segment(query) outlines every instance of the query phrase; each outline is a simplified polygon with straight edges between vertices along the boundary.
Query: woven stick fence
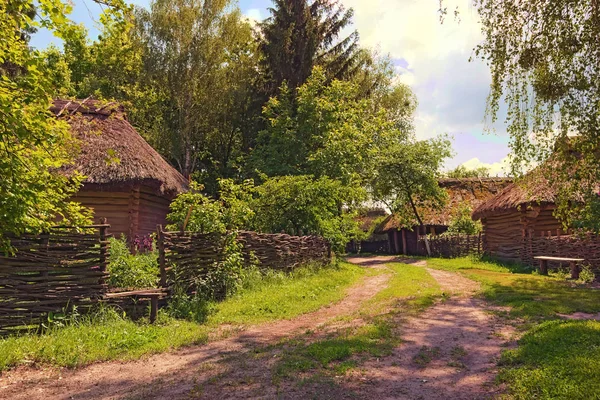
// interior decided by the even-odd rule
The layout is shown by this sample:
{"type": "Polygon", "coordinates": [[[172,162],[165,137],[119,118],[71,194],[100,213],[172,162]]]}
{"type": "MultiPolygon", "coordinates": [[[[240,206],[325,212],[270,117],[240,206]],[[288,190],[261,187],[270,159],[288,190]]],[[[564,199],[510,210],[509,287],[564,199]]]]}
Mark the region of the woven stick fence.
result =
{"type": "MultiPolygon", "coordinates": [[[[482,251],[482,234],[475,235],[457,234],[448,235],[429,236],[428,239],[432,257],[452,258],[461,257],[469,255],[481,255],[482,251]]],[[[422,255],[427,255],[424,237],[419,237],[419,250],[422,255]]]]}
{"type": "Polygon", "coordinates": [[[106,290],[106,270],[108,243],[106,230],[110,225],[95,225],[83,227],[88,233],[77,233],[71,228],[54,228],[48,233],[35,236],[29,235],[11,238],[11,244],[15,251],[15,255],[0,255],[0,334],[4,335],[38,326],[49,313],[59,313],[75,306],[85,309],[98,301],[106,290]]]}
{"type": "MultiPolygon", "coordinates": [[[[543,236],[535,236],[530,233],[523,237],[516,255],[521,263],[532,266],[537,266],[539,261],[534,259],[535,256],[552,256],[557,257],[580,258],[585,260],[583,264],[590,266],[596,277],[596,280],[600,280],[600,236],[591,234],[583,235],[561,235],[551,236],[550,234],[543,236]]],[[[549,262],[549,268],[553,269],[561,266],[561,264],[556,262],[549,262]]]]}
{"type": "Polygon", "coordinates": [[[226,246],[230,241],[235,240],[241,245],[241,251],[246,266],[255,265],[262,269],[292,270],[297,267],[312,262],[323,264],[330,262],[331,258],[331,249],[327,240],[316,236],[293,236],[285,234],[264,234],[247,231],[224,234],[205,234],[189,232],[164,232],[159,225],[157,235],[159,255],[159,262],[161,269],[161,286],[168,286],[174,283],[181,283],[200,278],[214,268],[216,263],[223,261],[226,256],[226,246]]]}

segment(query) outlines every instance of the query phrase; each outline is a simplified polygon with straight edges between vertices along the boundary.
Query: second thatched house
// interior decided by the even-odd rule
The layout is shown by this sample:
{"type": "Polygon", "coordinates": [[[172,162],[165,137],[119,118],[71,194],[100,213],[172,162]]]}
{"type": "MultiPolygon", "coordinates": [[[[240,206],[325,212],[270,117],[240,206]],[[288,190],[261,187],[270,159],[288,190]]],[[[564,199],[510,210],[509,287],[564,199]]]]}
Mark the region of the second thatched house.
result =
{"type": "Polygon", "coordinates": [[[562,231],[562,223],[553,215],[555,208],[555,193],[550,186],[541,169],[537,169],[528,174],[520,181],[511,184],[498,194],[485,202],[475,209],[472,216],[474,220],[481,220],[485,234],[483,246],[485,252],[490,255],[503,260],[516,261],[520,260],[519,256],[522,245],[522,238],[526,236],[560,235],[562,231]]]}
{"type": "Polygon", "coordinates": [[[63,168],[64,173],[69,174],[76,170],[86,177],[82,187],[73,200],[80,202],[84,206],[93,209],[96,224],[105,217],[111,226],[110,232],[117,236],[124,233],[130,239],[155,232],[157,224],[164,224],[171,200],[178,194],[187,189],[187,180],[161,157],[135,130],[132,125],[128,122],[122,106],[114,103],[103,103],[93,100],[77,101],[55,100],[51,110],[55,115],[66,120],[71,125],[71,131],[80,141],[80,150],[74,164],[63,168]]]}
{"type": "Polygon", "coordinates": [[[444,208],[440,210],[421,208],[418,211],[425,227],[419,227],[415,221],[406,222],[401,220],[397,214],[391,214],[375,229],[375,233],[387,233],[389,246],[389,253],[394,254],[419,255],[421,251],[418,239],[420,235],[429,234],[437,235],[446,232],[451,222],[455,217],[462,206],[467,206],[472,210],[500,192],[513,181],[507,178],[469,178],[455,179],[441,179],[438,183],[441,188],[445,189],[448,195],[448,200],[444,208]]]}

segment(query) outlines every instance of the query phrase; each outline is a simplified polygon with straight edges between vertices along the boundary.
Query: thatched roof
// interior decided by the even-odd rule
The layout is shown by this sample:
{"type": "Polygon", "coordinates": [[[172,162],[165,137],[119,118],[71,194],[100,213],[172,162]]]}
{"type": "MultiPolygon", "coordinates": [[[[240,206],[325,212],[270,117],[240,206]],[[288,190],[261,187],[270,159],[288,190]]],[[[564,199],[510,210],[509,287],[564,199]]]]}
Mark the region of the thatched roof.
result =
{"type": "MultiPolygon", "coordinates": [[[[439,186],[445,189],[448,195],[448,200],[445,206],[440,210],[424,207],[419,207],[418,212],[425,225],[436,226],[448,226],[461,205],[467,204],[473,210],[500,192],[506,187],[511,184],[512,180],[508,178],[446,178],[438,181],[439,186]]],[[[390,230],[405,228],[411,228],[418,225],[416,218],[412,218],[408,221],[404,220],[397,214],[392,214],[385,219],[375,230],[377,232],[384,232],[390,230]]]]}
{"type": "Polygon", "coordinates": [[[365,232],[369,232],[372,228],[388,215],[388,214],[384,209],[380,208],[371,208],[366,210],[365,210],[357,215],[356,219],[359,224],[361,230],[365,232]]]}
{"type": "Polygon", "coordinates": [[[495,196],[489,199],[477,207],[472,214],[474,220],[481,219],[494,214],[503,213],[534,203],[538,205],[544,205],[551,204],[555,202],[556,191],[550,185],[541,168],[537,168],[525,176],[520,180],[511,184],[495,196]]]}
{"type": "Polygon", "coordinates": [[[102,190],[107,187],[126,187],[136,184],[143,184],[155,189],[158,194],[172,196],[187,189],[187,180],[167,162],[141,137],[127,120],[123,107],[118,104],[93,100],[59,100],[54,101],[51,111],[60,118],[64,118],[71,126],[72,133],[81,140],[79,152],[74,164],[63,167],[62,171],[67,174],[76,170],[86,176],[84,185],[102,190]]]}

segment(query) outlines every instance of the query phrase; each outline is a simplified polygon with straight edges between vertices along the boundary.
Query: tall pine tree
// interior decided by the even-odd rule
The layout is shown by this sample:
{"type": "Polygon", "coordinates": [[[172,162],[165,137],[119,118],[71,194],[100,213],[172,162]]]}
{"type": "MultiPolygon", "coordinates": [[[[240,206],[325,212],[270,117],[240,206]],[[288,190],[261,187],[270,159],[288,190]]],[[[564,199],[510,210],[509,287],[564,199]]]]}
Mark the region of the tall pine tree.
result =
{"type": "Polygon", "coordinates": [[[329,79],[344,79],[350,77],[359,67],[358,34],[356,30],[346,37],[340,38],[343,29],[352,23],[353,9],[347,10],[335,0],[274,0],[274,7],[269,9],[271,16],[261,24],[261,41],[260,48],[263,55],[263,68],[266,75],[265,89],[268,95],[274,95],[285,80],[289,88],[293,90],[306,82],[314,66],[319,65],[324,69],[329,79]]]}

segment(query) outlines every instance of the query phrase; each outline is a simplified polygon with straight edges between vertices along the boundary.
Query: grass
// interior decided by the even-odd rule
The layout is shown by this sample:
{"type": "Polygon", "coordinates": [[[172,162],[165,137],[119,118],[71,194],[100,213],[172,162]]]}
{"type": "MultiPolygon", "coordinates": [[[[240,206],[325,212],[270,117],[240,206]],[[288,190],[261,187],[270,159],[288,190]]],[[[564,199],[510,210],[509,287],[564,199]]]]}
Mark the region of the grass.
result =
{"type": "Polygon", "coordinates": [[[367,270],[352,264],[341,262],[337,268],[331,268],[321,269],[315,272],[311,270],[300,270],[294,273],[291,278],[278,275],[265,279],[255,287],[243,291],[220,303],[216,304],[215,312],[209,316],[208,323],[212,325],[225,324],[254,324],[267,321],[292,318],[302,314],[317,310],[324,305],[339,301],[344,297],[346,288],[356,283],[360,279],[366,275],[367,270]]]}
{"type": "Polygon", "coordinates": [[[440,287],[435,280],[425,269],[421,267],[398,263],[390,263],[386,265],[392,274],[387,288],[380,291],[370,300],[365,302],[361,311],[373,314],[379,313],[387,308],[395,302],[402,300],[404,312],[417,312],[433,304],[435,298],[442,294],[440,287]]]}
{"type": "Polygon", "coordinates": [[[191,322],[162,317],[158,324],[152,325],[145,323],[136,323],[124,318],[111,309],[107,310],[68,326],[53,329],[48,333],[40,335],[33,334],[7,338],[0,341],[0,371],[19,365],[44,364],[62,367],[75,367],[98,361],[117,359],[135,359],[147,354],[151,354],[186,345],[205,343],[208,338],[208,329],[191,322]]]}
{"type": "Polygon", "coordinates": [[[356,357],[368,355],[378,357],[390,354],[392,350],[399,341],[398,337],[394,333],[390,321],[384,318],[379,318],[366,325],[344,329],[325,339],[308,344],[303,341],[296,341],[292,348],[285,351],[275,368],[274,376],[278,378],[285,377],[294,377],[300,372],[306,372],[327,371],[337,375],[345,373],[359,364],[356,357]]]}
{"type": "Polygon", "coordinates": [[[481,293],[485,299],[497,305],[511,307],[510,316],[534,322],[542,319],[557,318],[557,313],[568,314],[575,312],[584,312],[593,313],[600,312],[600,291],[579,286],[560,277],[546,277],[532,273],[530,269],[514,264],[505,264],[489,261],[480,261],[470,258],[458,258],[456,259],[428,259],[428,266],[435,268],[458,272],[471,279],[481,282],[483,287],[481,293]]]}
{"type": "Polygon", "coordinates": [[[345,262],[336,267],[305,270],[286,275],[273,275],[261,282],[257,282],[237,295],[213,306],[213,312],[206,325],[169,317],[161,310],[157,324],[151,325],[144,321],[133,322],[111,309],[102,310],[95,315],[84,317],[69,325],[50,329],[47,333],[39,335],[33,334],[7,338],[0,340],[0,371],[19,365],[42,364],[60,367],[75,367],[98,361],[135,359],[147,355],[194,344],[205,343],[210,332],[214,332],[220,324],[250,324],[293,317],[319,308],[342,298],[347,288],[358,281],[368,272],[364,269],[345,262]]]}
{"type": "Polygon", "coordinates": [[[482,296],[492,303],[510,307],[509,318],[518,318],[518,329],[526,331],[518,343],[518,348],[503,352],[500,362],[501,370],[498,379],[508,386],[508,398],[519,399],[588,399],[599,398],[600,388],[600,321],[560,321],[558,314],[570,314],[575,312],[600,313],[600,291],[584,287],[575,282],[566,281],[560,273],[550,277],[540,276],[519,265],[507,265],[490,261],[479,261],[475,259],[464,258],[451,260],[429,259],[427,264],[431,267],[458,272],[482,283],[482,296]]]}
{"type": "Polygon", "coordinates": [[[508,383],[511,397],[515,399],[597,399],[600,393],[600,321],[547,321],[532,329],[522,337],[517,349],[504,352],[500,361],[503,368],[498,380],[508,383]]]}

